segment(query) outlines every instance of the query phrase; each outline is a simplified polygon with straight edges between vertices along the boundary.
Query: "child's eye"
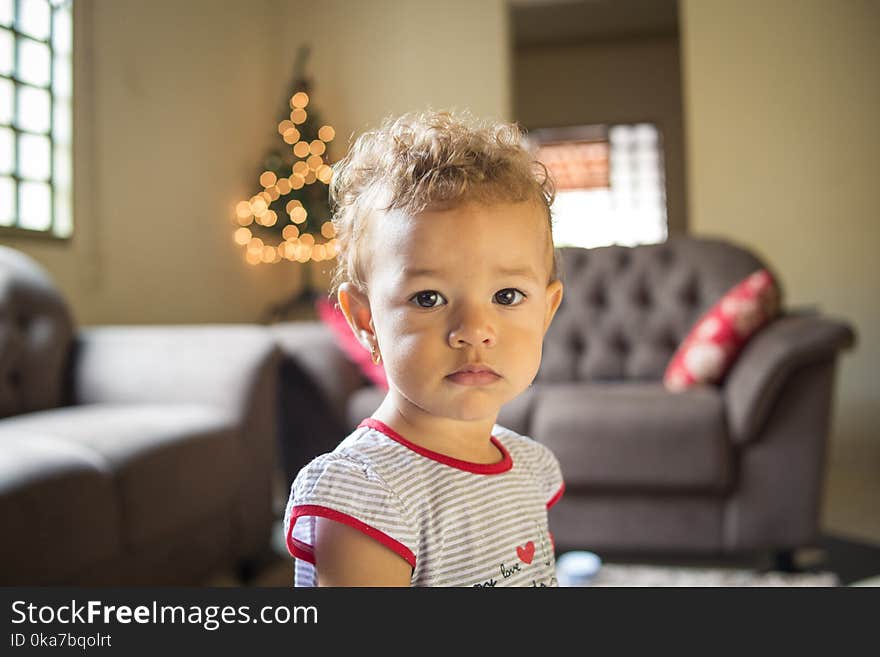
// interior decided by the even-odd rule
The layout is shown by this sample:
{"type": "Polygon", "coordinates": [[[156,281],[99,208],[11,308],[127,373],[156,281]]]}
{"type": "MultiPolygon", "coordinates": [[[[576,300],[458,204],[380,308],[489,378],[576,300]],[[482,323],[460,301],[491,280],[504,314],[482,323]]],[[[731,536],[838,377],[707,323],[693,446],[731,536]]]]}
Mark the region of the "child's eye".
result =
{"type": "Polygon", "coordinates": [[[444,298],[438,292],[432,290],[428,291],[417,292],[410,300],[415,299],[417,304],[421,307],[426,308],[431,308],[435,307],[434,301],[438,298],[444,298]],[[423,304],[422,301],[426,302],[427,305],[423,304]]]}
{"type": "Polygon", "coordinates": [[[512,288],[507,288],[500,291],[495,295],[501,305],[517,305],[522,302],[515,303],[516,295],[520,295],[525,300],[526,295],[518,289],[512,288]]]}
{"type": "MultiPolygon", "coordinates": [[[[524,300],[527,296],[521,291],[514,288],[506,288],[496,293],[495,297],[500,305],[519,305],[522,301],[517,301],[517,294],[524,300]]],[[[438,299],[443,299],[441,294],[433,290],[416,293],[410,300],[415,300],[418,305],[423,308],[432,308],[442,304],[436,303],[438,299]]]]}

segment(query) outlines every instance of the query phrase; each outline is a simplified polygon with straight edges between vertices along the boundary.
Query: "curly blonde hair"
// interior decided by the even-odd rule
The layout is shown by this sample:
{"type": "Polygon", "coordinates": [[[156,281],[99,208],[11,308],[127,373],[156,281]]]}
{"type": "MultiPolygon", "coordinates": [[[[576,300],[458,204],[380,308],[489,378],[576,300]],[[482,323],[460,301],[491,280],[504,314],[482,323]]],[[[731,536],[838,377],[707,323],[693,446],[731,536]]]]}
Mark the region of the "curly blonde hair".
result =
{"type": "Polygon", "coordinates": [[[466,201],[536,201],[546,210],[549,246],[552,253],[550,282],[557,279],[559,269],[556,251],[553,247],[551,207],[555,194],[555,186],[545,166],[534,160],[522,144],[523,132],[517,125],[476,119],[467,111],[427,111],[386,118],[379,129],[361,134],[346,156],[334,165],[330,189],[330,197],[337,242],[337,261],[329,294],[334,299],[341,283],[350,281],[363,291],[367,290],[362,255],[358,248],[373,211],[401,210],[412,215],[440,206],[448,209],[466,201]]]}

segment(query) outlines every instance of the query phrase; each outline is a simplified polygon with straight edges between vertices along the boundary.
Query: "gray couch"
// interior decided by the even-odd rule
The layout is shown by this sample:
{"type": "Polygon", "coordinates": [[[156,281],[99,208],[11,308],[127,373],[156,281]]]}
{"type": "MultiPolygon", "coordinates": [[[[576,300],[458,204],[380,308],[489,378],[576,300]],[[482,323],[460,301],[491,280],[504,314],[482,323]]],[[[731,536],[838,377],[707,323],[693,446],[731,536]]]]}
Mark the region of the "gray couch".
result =
{"type": "MultiPolygon", "coordinates": [[[[661,380],[669,359],[698,318],[738,281],[765,264],[747,250],[726,241],[680,237],[655,245],[588,249],[560,248],[565,299],[545,338],[542,364],[533,386],[501,409],[498,422],[547,444],[559,457],[568,490],[551,512],[551,526],[558,550],[591,549],[601,553],[732,554],[766,550],[788,560],[793,549],[808,544],[816,537],[838,352],[855,342],[849,325],[813,311],[785,309],[782,315],[760,330],[748,343],[723,383],[680,393],[666,392],[661,380]]],[[[380,404],[384,392],[370,384],[345,357],[326,328],[318,322],[292,322],[273,327],[283,350],[280,432],[288,481],[313,456],[332,447],[380,404]]]]}
{"type": "Polygon", "coordinates": [[[4,534],[0,546],[0,585],[195,585],[220,568],[245,568],[268,551],[273,518],[272,484],[276,463],[276,400],[279,353],[266,327],[240,325],[75,327],[66,304],[43,269],[21,252],[0,246],[0,520],[4,534]]]}

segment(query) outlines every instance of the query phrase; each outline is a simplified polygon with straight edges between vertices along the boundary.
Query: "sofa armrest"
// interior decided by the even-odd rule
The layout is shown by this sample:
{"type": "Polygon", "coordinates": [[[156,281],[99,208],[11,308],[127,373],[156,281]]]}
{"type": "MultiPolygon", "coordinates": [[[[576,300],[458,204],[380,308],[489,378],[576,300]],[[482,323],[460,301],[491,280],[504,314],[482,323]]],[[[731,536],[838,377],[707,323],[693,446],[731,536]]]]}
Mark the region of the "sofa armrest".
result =
{"type": "Polygon", "coordinates": [[[747,343],[725,381],[723,389],[729,431],[733,442],[742,445],[755,439],[789,376],[797,368],[836,356],[837,352],[855,345],[855,335],[851,326],[844,322],[821,316],[813,310],[801,313],[784,315],[764,327],[747,343]]]}
{"type": "Polygon", "coordinates": [[[286,372],[306,376],[311,384],[316,388],[338,416],[342,418],[346,417],[348,401],[352,394],[369,383],[366,378],[338,345],[332,331],[320,321],[296,321],[275,324],[271,326],[272,333],[281,350],[286,367],[286,372]]]}
{"type": "Polygon", "coordinates": [[[254,390],[271,374],[267,369],[277,369],[278,350],[268,329],[257,325],[168,325],[164,326],[108,326],[80,328],[75,338],[71,360],[70,398],[74,404],[143,402],[152,403],[203,403],[224,409],[241,418],[251,410],[254,390]]]}

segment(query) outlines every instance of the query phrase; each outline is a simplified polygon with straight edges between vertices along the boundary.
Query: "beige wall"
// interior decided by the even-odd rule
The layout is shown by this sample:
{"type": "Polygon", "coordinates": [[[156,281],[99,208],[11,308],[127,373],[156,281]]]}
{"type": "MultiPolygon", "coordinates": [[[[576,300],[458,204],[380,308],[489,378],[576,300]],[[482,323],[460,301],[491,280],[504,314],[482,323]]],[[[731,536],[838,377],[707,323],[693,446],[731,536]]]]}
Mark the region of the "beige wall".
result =
{"type": "Polygon", "coordinates": [[[565,126],[592,123],[649,121],[657,124],[663,134],[666,165],[667,208],[670,233],[683,233],[687,226],[684,180],[684,154],[680,68],[678,38],[672,36],[606,40],[580,45],[517,47],[514,60],[514,117],[528,128],[565,126]]]}
{"type": "Polygon", "coordinates": [[[876,439],[880,404],[875,372],[880,361],[880,288],[876,262],[880,248],[879,182],[880,178],[880,3],[870,0],[682,0],[680,7],[687,144],[689,217],[693,233],[733,238],[757,250],[779,270],[790,304],[818,305],[825,313],[850,320],[857,329],[859,346],[842,359],[835,434],[840,438],[876,439]]]}
{"type": "MultiPolygon", "coordinates": [[[[121,323],[255,322],[267,305],[298,289],[301,265],[294,263],[251,267],[231,238],[235,203],[255,192],[255,169],[276,136],[275,121],[287,90],[296,46],[305,41],[313,42],[312,68],[317,84],[313,97],[325,120],[336,126],[339,136],[331,155],[339,158],[350,133],[375,125],[384,114],[428,105],[468,107],[478,113],[507,119],[510,113],[509,48],[505,6],[502,0],[445,2],[376,0],[370,2],[254,0],[77,0],[75,7],[75,235],[69,242],[4,237],[4,243],[27,252],[45,266],[59,285],[80,324],[121,323]]],[[[329,279],[328,263],[317,264],[317,277],[329,279]]]]}
{"type": "Polygon", "coordinates": [[[506,0],[366,0],[324,0],[320,3],[288,2],[284,31],[291,59],[295,47],[305,39],[312,44],[311,68],[316,78],[316,96],[333,114],[338,133],[344,139],[377,125],[386,114],[422,109],[429,105],[438,109],[454,107],[467,108],[479,115],[509,120],[511,114],[511,61],[506,0]]]}

